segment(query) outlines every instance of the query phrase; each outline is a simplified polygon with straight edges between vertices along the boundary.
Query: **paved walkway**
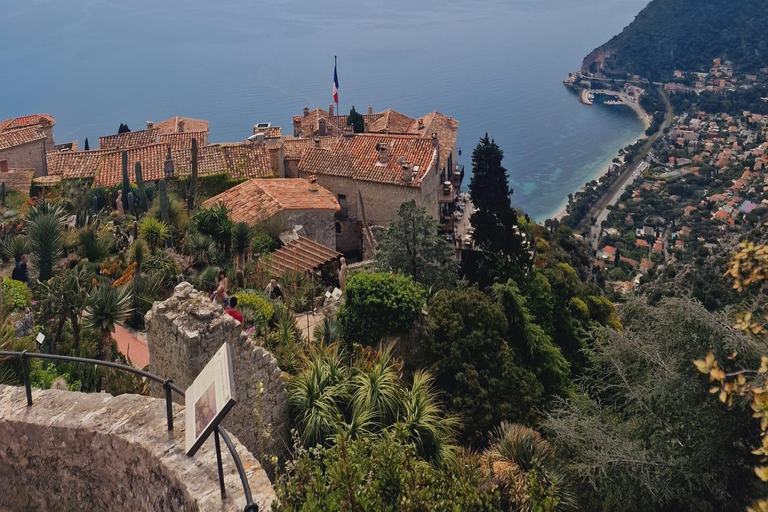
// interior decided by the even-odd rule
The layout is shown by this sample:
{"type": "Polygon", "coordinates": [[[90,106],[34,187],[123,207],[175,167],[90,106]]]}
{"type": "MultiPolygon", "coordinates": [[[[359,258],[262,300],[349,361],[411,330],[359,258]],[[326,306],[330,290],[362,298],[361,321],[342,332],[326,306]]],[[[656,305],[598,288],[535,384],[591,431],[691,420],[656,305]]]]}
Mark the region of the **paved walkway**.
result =
{"type": "Polygon", "coordinates": [[[111,336],[116,341],[119,351],[124,355],[129,358],[134,366],[141,368],[148,366],[149,362],[149,350],[146,341],[141,339],[130,332],[120,325],[115,325],[115,331],[111,336]]]}

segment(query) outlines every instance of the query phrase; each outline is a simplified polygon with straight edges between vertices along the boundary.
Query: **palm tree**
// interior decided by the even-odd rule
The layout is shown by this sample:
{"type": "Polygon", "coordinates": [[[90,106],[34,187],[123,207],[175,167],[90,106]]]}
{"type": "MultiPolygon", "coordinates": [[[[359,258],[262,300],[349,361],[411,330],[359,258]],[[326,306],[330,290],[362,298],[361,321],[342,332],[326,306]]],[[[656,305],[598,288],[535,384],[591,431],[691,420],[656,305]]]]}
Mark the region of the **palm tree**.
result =
{"type": "Polygon", "coordinates": [[[107,280],[102,279],[92,292],[85,310],[88,315],[87,320],[87,325],[100,331],[102,339],[101,354],[103,359],[107,359],[111,342],[111,333],[115,331],[115,324],[125,320],[132,314],[132,295],[130,287],[124,286],[115,289],[107,280]]]}
{"type": "Polygon", "coordinates": [[[252,236],[252,230],[248,224],[242,222],[235,224],[232,230],[232,248],[238,259],[238,269],[242,269],[245,262],[245,257],[250,247],[252,236]]]}
{"type": "Polygon", "coordinates": [[[552,512],[564,510],[575,510],[576,506],[571,482],[556,460],[554,448],[533,429],[517,424],[503,422],[493,433],[491,444],[482,456],[485,461],[483,466],[487,473],[486,477],[500,489],[508,507],[515,510],[552,512]]]}
{"type": "Polygon", "coordinates": [[[61,229],[63,216],[53,209],[45,212],[38,211],[33,207],[30,212],[34,210],[33,214],[28,216],[26,220],[32,251],[32,257],[38,269],[40,282],[52,278],[54,266],[62,252],[63,245],[61,229]]]}

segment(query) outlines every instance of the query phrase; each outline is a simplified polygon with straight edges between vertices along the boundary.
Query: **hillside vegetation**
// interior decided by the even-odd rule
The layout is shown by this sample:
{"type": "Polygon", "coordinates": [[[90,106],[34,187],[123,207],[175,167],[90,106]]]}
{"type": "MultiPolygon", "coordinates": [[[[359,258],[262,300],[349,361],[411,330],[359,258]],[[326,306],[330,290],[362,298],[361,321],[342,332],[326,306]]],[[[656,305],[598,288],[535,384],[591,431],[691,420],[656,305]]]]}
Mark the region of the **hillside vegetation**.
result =
{"type": "Polygon", "coordinates": [[[635,74],[655,80],[661,80],[672,74],[675,69],[690,71],[707,71],[715,57],[733,61],[740,70],[748,72],[768,66],[768,9],[764,0],[652,0],[624,30],[605,44],[596,49],[585,58],[582,67],[583,72],[599,72],[609,75],[635,74]]]}

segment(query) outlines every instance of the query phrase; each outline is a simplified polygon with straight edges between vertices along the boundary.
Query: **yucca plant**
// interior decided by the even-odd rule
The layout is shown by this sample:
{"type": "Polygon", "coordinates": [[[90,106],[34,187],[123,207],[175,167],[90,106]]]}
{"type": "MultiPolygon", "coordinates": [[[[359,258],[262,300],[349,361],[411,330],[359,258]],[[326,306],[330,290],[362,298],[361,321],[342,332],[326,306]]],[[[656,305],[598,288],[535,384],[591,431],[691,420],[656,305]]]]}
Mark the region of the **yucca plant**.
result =
{"type": "Polygon", "coordinates": [[[152,217],[147,216],[142,221],[139,228],[140,235],[146,242],[153,252],[164,245],[170,234],[169,226],[163,222],[152,217]]]}
{"type": "Polygon", "coordinates": [[[250,226],[245,223],[241,222],[236,224],[235,224],[232,230],[232,250],[237,257],[238,269],[242,269],[244,265],[247,254],[249,250],[253,232],[250,226]]]}
{"type": "Polygon", "coordinates": [[[46,199],[42,199],[27,210],[25,217],[25,222],[28,224],[34,223],[38,216],[51,215],[58,219],[59,223],[62,224],[66,223],[67,216],[65,208],[61,205],[57,203],[54,203],[46,199]]]}
{"type": "Polygon", "coordinates": [[[61,229],[62,223],[62,216],[53,210],[43,213],[39,212],[27,219],[28,236],[31,242],[32,258],[39,272],[38,277],[40,281],[46,281],[52,277],[55,264],[61,255],[63,246],[61,229]]]}
{"type": "Polygon", "coordinates": [[[95,227],[88,226],[78,232],[78,239],[77,252],[80,257],[86,258],[92,262],[97,262],[108,256],[111,244],[111,240],[102,235],[95,227]]]}
{"type": "Polygon", "coordinates": [[[313,333],[313,341],[318,344],[327,345],[333,344],[342,340],[342,331],[341,324],[332,318],[325,317],[321,323],[315,326],[313,333]]]}
{"type": "Polygon", "coordinates": [[[102,279],[92,292],[85,309],[88,315],[86,321],[88,326],[99,331],[101,335],[101,355],[103,359],[108,356],[111,343],[111,333],[115,331],[115,324],[129,318],[132,312],[132,295],[130,286],[114,288],[106,279],[102,279]]]}
{"type": "Polygon", "coordinates": [[[141,274],[142,267],[146,262],[150,256],[150,249],[144,240],[138,239],[131,246],[129,250],[129,262],[136,263],[136,269],[135,273],[137,276],[141,274]]]}
{"type": "Polygon", "coordinates": [[[191,257],[193,266],[204,264],[214,263],[218,255],[216,246],[212,239],[206,235],[196,232],[190,232],[185,236],[183,248],[184,253],[191,257]]]}
{"type": "Polygon", "coordinates": [[[354,410],[369,410],[374,420],[382,429],[396,422],[404,405],[404,388],[391,353],[391,346],[379,351],[378,357],[371,362],[366,361],[358,365],[356,370],[353,374],[350,384],[354,391],[350,407],[354,410]]]}
{"type": "Polygon", "coordinates": [[[22,256],[29,253],[31,249],[31,245],[30,241],[27,237],[20,235],[15,236],[10,236],[6,238],[2,245],[2,254],[4,259],[19,262],[22,256]]]}
{"type": "Polygon", "coordinates": [[[140,328],[144,328],[144,317],[151,308],[154,302],[162,298],[163,281],[163,277],[160,273],[150,272],[134,278],[130,283],[132,295],[132,309],[133,309],[131,322],[133,327],[140,328]]]}

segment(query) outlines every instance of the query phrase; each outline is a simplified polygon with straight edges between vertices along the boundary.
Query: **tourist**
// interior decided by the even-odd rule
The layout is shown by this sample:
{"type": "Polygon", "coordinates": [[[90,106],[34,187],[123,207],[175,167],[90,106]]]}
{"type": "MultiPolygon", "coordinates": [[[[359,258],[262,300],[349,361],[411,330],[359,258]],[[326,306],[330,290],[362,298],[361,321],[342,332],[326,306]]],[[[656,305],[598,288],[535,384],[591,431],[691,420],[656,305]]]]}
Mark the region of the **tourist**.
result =
{"type": "Polygon", "coordinates": [[[265,290],[268,295],[270,299],[277,300],[282,300],[283,296],[282,292],[276,278],[272,278],[267,286],[265,290]]]}
{"type": "Polygon", "coordinates": [[[227,297],[228,282],[225,271],[223,269],[219,271],[216,290],[211,294],[211,301],[219,300],[224,306],[228,308],[230,300],[228,296],[227,297]]]}
{"type": "Polygon", "coordinates": [[[241,331],[244,326],[244,319],[241,313],[237,309],[237,304],[238,302],[237,297],[231,297],[229,300],[230,306],[226,309],[226,313],[228,314],[240,322],[241,326],[241,331]]]}
{"type": "Polygon", "coordinates": [[[28,285],[29,283],[28,257],[25,253],[16,264],[12,272],[12,279],[14,280],[23,282],[28,285]]]}

